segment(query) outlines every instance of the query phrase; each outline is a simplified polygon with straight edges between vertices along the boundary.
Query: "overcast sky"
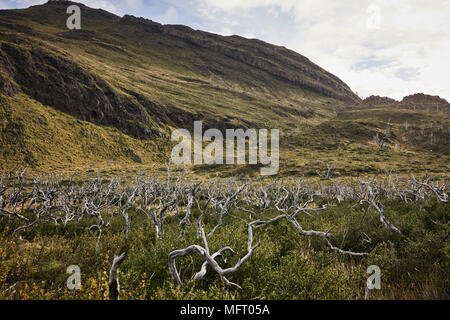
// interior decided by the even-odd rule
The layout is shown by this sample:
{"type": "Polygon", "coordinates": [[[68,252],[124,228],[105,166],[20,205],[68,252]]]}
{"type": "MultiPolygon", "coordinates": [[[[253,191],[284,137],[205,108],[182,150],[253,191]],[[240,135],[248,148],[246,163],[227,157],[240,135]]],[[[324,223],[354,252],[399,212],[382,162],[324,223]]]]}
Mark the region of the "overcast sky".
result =
{"type": "MultiPolygon", "coordinates": [[[[79,0],[86,5],[107,10],[122,15],[126,13],[144,17],[166,24],[184,24],[193,28],[226,35],[236,34],[249,38],[256,38],[292,49],[307,57],[314,62],[339,77],[361,96],[366,97],[372,94],[387,96],[398,99],[413,93],[422,92],[440,96],[450,101],[450,0],[267,0],[79,0]]],[[[42,0],[0,0],[0,8],[19,8],[46,2],[42,0]]]]}

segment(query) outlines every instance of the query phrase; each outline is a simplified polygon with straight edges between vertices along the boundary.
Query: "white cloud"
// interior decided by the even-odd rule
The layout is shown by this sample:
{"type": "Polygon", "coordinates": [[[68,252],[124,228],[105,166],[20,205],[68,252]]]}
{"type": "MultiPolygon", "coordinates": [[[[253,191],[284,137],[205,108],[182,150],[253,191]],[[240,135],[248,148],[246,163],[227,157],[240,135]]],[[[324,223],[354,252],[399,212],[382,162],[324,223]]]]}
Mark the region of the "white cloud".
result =
{"type": "Polygon", "coordinates": [[[143,4],[143,0],[126,0],[124,1],[126,6],[127,7],[131,8],[136,9],[142,6],[143,4]]]}
{"type": "Polygon", "coordinates": [[[112,1],[102,0],[78,0],[77,2],[83,3],[84,4],[92,8],[100,8],[108,11],[114,13],[118,14],[118,8],[112,1]]]}
{"type": "MultiPolygon", "coordinates": [[[[264,9],[275,17],[280,16],[293,16],[289,34],[285,35],[286,29],[280,30],[278,24],[267,21],[267,29],[258,31],[257,36],[265,36],[264,40],[287,46],[304,55],[321,66],[340,77],[356,91],[365,96],[372,94],[389,95],[397,99],[414,92],[424,92],[443,96],[450,101],[450,82],[444,79],[450,72],[450,1],[400,0],[395,1],[381,0],[344,0],[340,1],[324,0],[305,0],[295,1],[257,0],[237,1],[200,0],[202,10],[214,16],[206,19],[225,22],[230,16],[237,20],[248,19],[249,14],[259,9],[264,9]],[[371,61],[384,61],[387,63],[372,66],[371,61]],[[355,68],[356,63],[363,67],[365,61],[368,68],[355,68]]],[[[252,19],[257,23],[263,18],[256,15],[252,19]]],[[[239,33],[239,26],[231,28],[234,33],[239,33]]]]}
{"type": "Polygon", "coordinates": [[[161,21],[159,22],[166,24],[176,24],[178,20],[178,12],[176,8],[172,6],[168,7],[164,14],[161,18],[161,21]]]}
{"type": "Polygon", "coordinates": [[[9,0],[11,1],[6,1],[8,4],[8,2],[11,4],[17,4],[21,6],[22,7],[27,7],[32,5],[36,5],[45,3],[47,1],[39,0],[9,0]]]}

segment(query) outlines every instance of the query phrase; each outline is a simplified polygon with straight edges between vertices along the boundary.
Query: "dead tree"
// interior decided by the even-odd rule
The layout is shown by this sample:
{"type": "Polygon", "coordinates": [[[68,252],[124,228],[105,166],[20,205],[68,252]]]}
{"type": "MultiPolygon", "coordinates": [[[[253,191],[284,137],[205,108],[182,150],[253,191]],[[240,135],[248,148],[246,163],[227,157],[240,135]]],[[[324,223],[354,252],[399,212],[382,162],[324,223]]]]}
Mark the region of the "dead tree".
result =
{"type": "Polygon", "coordinates": [[[420,190],[422,187],[430,191],[431,191],[440,202],[448,202],[448,195],[445,190],[446,190],[446,184],[444,183],[440,184],[437,182],[433,182],[429,180],[431,180],[428,176],[424,181],[420,181],[416,179],[414,175],[412,175],[410,179],[411,183],[416,186],[416,190],[420,190]]]}
{"type": "MultiPolygon", "coordinates": [[[[211,184],[207,187],[206,197],[206,201],[205,203],[202,207],[199,200],[199,198],[195,198],[196,203],[198,208],[200,212],[200,214],[197,220],[196,226],[197,230],[197,238],[200,238],[204,232],[202,225],[202,220],[205,213],[214,196],[211,192],[212,187],[211,184]]],[[[215,181],[214,184],[215,186],[215,181]]]]}
{"type": "Polygon", "coordinates": [[[310,237],[312,236],[316,237],[323,238],[330,249],[338,252],[342,254],[347,254],[347,255],[363,257],[368,256],[368,253],[361,253],[343,250],[332,245],[329,240],[332,236],[329,230],[326,232],[311,230],[304,230],[295,218],[295,215],[290,215],[285,213],[285,214],[280,215],[266,221],[259,220],[254,222],[259,226],[270,224],[279,220],[284,219],[293,224],[300,234],[306,236],[310,237]]]}
{"type": "Polygon", "coordinates": [[[1,214],[17,218],[24,221],[29,221],[29,219],[21,214],[20,213],[24,208],[27,198],[24,193],[25,180],[24,178],[25,170],[18,170],[16,173],[14,178],[8,176],[8,180],[13,179],[12,185],[8,187],[5,183],[3,177],[1,178],[0,183],[0,212],[1,214]]]}
{"type": "MultiPolygon", "coordinates": [[[[226,285],[241,288],[240,286],[230,281],[226,277],[227,275],[235,272],[252,256],[255,249],[260,245],[260,241],[255,245],[253,245],[253,225],[256,223],[250,223],[248,226],[248,239],[247,252],[245,256],[239,259],[237,263],[232,267],[226,269],[222,269],[215,259],[218,256],[227,250],[234,251],[229,247],[224,247],[212,255],[210,255],[206,237],[204,231],[202,231],[202,235],[205,247],[197,245],[192,245],[186,248],[177,250],[171,252],[168,257],[169,269],[172,275],[175,285],[179,287],[184,287],[175,264],[176,258],[194,253],[199,254],[212,269],[219,275],[226,285]]],[[[194,280],[197,282],[201,280],[206,273],[206,265],[203,264],[201,270],[194,276],[194,280]]]]}
{"type": "Polygon", "coordinates": [[[220,210],[219,213],[218,222],[208,235],[208,237],[211,237],[222,224],[223,222],[223,216],[228,213],[229,210],[231,206],[235,203],[236,199],[236,198],[242,191],[245,187],[245,185],[241,185],[243,186],[238,187],[238,189],[227,196],[225,196],[222,200],[218,201],[214,199],[212,201],[218,206],[220,210]]]}
{"type": "Polygon", "coordinates": [[[368,211],[372,207],[377,211],[380,217],[380,220],[385,227],[390,229],[398,233],[401,233],[400,230],[387,220],[384,214],[384,209],[380,201],[380,199],[385,191],[381,186],[375,183],[361,181],[361,185],[365,188],[361,189],[362,193],[361,192],[360,197],[359,204],[367,203],[369,204],[368,211]]]}
{"type": "Polygon", "coordinates": [[[91,185],[90,192],[84,197],[83,201],[83,205],[82,209],[84,213],[91,217],[97,217],[97,223],[90,226],[89,229],[97,229],[98,232],[96,248],[97,256],[99,252],[99,247],[100,241],[103,231],[103,227],[108,226],[112,217],[107,221],[104,220],[103,214],[110,208],[115,204],[113,195],[116,188],[117,188],[118,182],[117,180],[112,180],[107,184],[103,184],[100,178],[91,181],[91,185]]]}
{"type": "Polygon", "coordinates": [[[126,227],[126,235],[127,239],[131,228],[129,215],[128,214],[128,210],[133,207],[134,204],[137,191],[137,187],[133,188],[129,188],[124,192],[120,194],[120,197],[117,204],[117,208],[119,212],[119,214],[123,216],[125,221],[126,227]],[[121,200],[124,199],[124,201],[121,200]]]}
{"type": "Polygon", "coordinates": [[[109,280],[108,284],[109,288],[109,299],[112,300],[119,300],[120,289],[119,276],[119,268],[122,263],[125,259],[127,255],[127,252],[123,252],[120,256],[114,256],[113,262],[110,271],[109,276],[109,280]]]}
{"type": "Polygon", "coordinates": [[[168,179],[167,185],[160,184],[155,180],[151,181],[147,181],[138,188],[138,194],[140,198],[140,203],[138,209],[146,214],[150,218],[152,219],[155,227],[157,238],[161,239],[164,234],[164,222],[166,215],[166,211],[171,207],[175,205],[177,201],[178,191],[177,187],[172,185],[168,179]]]}
{"type": "Polygon", "coordinates": [[[187,232],[186,230],[186,226],[191,224],[190,218],[191,214],[191,208],[193,204],[195,195],[197,191],[199,188],[200,184],[198,183],[193,186],[189,192],[187,198],[186,213],[184,217],[180,222],[181,231],[180,236],[182,236],[187,232]]]}
{"type": "Polygon", "coordinates": [[[316,169],[317,176],[318,174],[320,178],[324,180],[326,180],[330,179],[332,175],[333,167],[332,165],[328,165],[327,167],[327,171],[323,174],[322,174],[317,170],[316,169]]]}

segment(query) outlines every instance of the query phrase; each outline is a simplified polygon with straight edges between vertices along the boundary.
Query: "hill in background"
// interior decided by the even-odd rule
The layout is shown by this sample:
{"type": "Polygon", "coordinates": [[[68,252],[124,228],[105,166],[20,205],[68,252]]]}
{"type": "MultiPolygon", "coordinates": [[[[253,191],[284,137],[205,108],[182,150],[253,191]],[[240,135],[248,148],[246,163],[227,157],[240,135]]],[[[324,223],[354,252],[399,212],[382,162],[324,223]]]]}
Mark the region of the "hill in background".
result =
{"type": "MultiPolygon", "coordinates": [[[[226,37],[177,25],[164,25],[145,19],[127,15],[123,17],[79,4],[82,11],[82,30],[67,30],[66,25],[68,1],[51,1],[46,4],[18,10],[0,10],[0,167],[4,171],[22,164],[42,171],[67,170],[141,171],[162,168],[170,152],[169,136],[174,128],[192,128],[194,120],[202,120],[206,128],[280,128],[282,133],[281,146],[281,175],[300,174],[311,175],[332,165],[336,176],[351,176],[363,173],[374,174],[381,170],[447,173],[449,160],[449,104],[443,99],[421,94],[406,97],[400,102],[388,98],[372,97],[363,101],[342,81],[296,52],[258,40],[234,36],[226,37]],[[382,149],[376,140],[377,135],[386,141],[382,149]]],[[[255,174],[257,167],[214,167],[222,175],[255,174]]],[[[210,165],[193,168],[198,174],[211,173],[210,165]]]]}

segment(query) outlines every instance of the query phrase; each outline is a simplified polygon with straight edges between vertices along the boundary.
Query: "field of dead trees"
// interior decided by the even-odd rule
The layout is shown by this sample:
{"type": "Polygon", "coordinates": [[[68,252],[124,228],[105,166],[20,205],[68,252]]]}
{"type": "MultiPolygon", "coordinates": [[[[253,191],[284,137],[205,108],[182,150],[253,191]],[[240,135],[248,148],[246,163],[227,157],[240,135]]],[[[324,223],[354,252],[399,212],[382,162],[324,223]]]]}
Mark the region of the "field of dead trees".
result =
{"type": "Polygon", "coordinates": [[[77,181],[61,176],[47,175],[30,178],[23,169],[0,178],[0,299],[393,299],[449,299],[449,225],[448,182],[425,177],[387,175],[338,183],[324,178],[318,183],[305,182],[301,177],[266,181],[238,179],[211,179],[201,183],[187,181],[183,172],[171,173],[169,168],[166,178],[149,178],[139,174],[131,180],[114,177],[99,177],[83,181],[77,181]],[[381,290],[367,290],[367,268],[372,265],[380,266],[381,274],[381,290]],[[81,272],[80,287],[72,290],[67,287],[68,266],[77,266],[81,272]]]}

